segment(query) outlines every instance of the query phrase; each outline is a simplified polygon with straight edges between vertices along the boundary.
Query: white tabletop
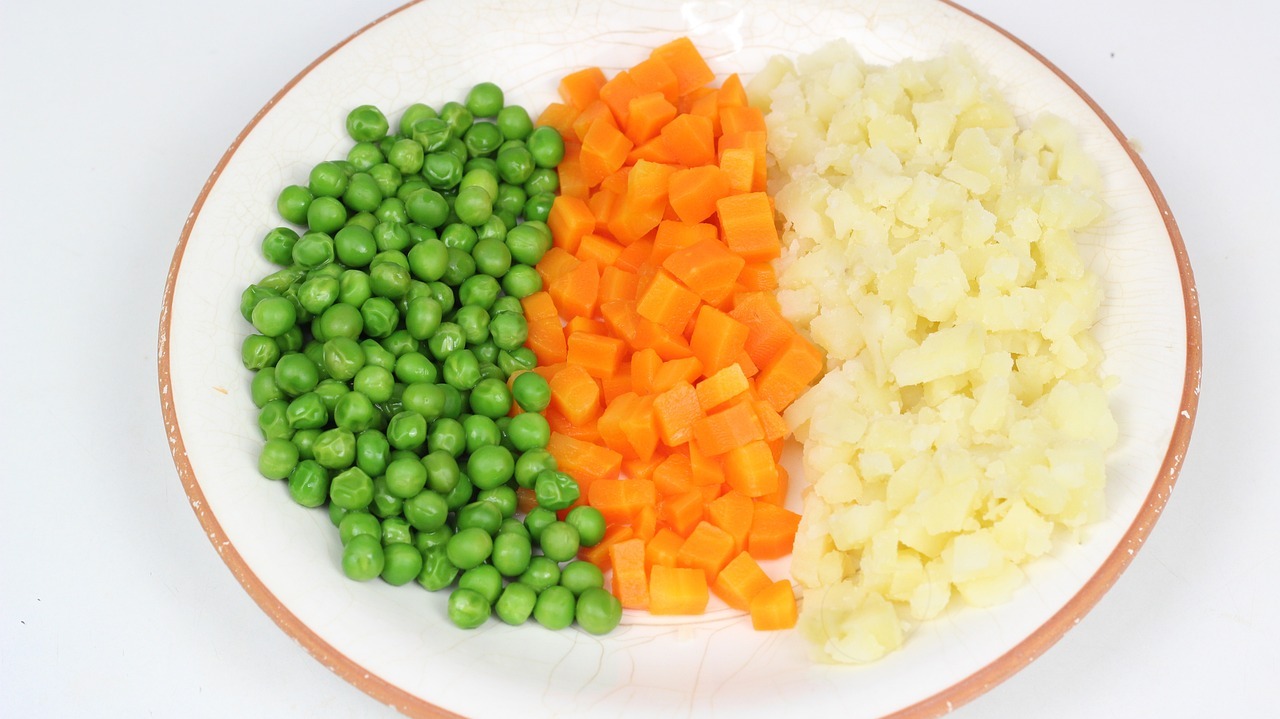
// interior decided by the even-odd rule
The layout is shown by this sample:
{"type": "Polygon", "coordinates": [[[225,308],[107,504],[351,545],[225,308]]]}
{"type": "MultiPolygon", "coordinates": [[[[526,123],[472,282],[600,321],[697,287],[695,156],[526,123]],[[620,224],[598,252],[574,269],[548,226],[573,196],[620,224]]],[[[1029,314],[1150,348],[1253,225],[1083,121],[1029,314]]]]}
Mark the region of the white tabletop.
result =
{"type": "MultiPolygon", "coordinates": [[[[162,290],[172,251],[192,203],[221,154],[256,111],[301,68],[349,33],[395,7],[400,1],[230,0],[210,4],[147,0],[133,3],[5,3],[0,18],[0,382],[0,715],[20,717],[371,717],[396,715],[331,673],[276,627],[234,580],[203,535],[176,477],[160,416],[156,375],[156,337],[162,290]]],[[[1072,3],[971,0],[966,4],[1039,50],[1080,84],[1140,146],[1181,227],[1201,291],[1205,347],[1203,393],[1189,457],[1164,515],[1131,567],[1086,619],[1027,669],[953,714],[958,717],[1275,716],[1280,662],[1280,472],[1270,452],[1280,435],[1280,360],[1280,239],[1274,230],[1280,190],[1275,164],[1280,159],[1279,4],[1137,0],[1078,0],[1072,3]]]]}

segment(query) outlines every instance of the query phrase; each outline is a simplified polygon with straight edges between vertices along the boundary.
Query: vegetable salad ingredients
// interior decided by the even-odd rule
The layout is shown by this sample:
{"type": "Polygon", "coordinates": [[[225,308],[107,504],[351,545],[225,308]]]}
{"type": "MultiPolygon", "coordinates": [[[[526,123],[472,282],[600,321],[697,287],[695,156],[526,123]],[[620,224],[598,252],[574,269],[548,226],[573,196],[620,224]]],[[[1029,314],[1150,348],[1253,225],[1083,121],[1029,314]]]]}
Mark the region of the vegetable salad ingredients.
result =
{"type": "MultiPolygon", "coordinates": [[[[805,328],[826,353],[830,372],[786,412],[786,420],[803,442],[808,487],[791,570],[805,591],[800,625],[828,661],[871,661],[900,646],[908,622],[935,617],[957,593],[970,605],[985,606],[1006,600],[1024,579],[1019,564],[1050,551],[1057,528],[1075,530],[1104,514],[1104,456],[1118,436],[1098,367],[1102,352],[1089,333],[1101,299],[1099,283],[1082,260],[1072,235],[1100,217],[1098,173],[1064,121],[1044,114],[1023,127],[991,83],[964,56],[878,67],[865,65],[849,46],[839,42],[796,62],[775,58],[753,82],[749,93],[767,111],[769,157],[776,166],[777,207],[785,219],[778,295],[783,315],[805,328]]],[[[763,589],[750,606],[754,623],[768,625],[787,619],[763,589]]]]}
{"type": "Polygon", "coordinates": [[[345,158],[316,164],[305,183],[284,188],[276,200],[281,217],[306,231],[281,226],[268,232],[261,243],[265,257],[283,267],[243,291],[241,312],[256,331],[242,343],[243,365],[255,372],[250,389],[265,442],[258,463],[261,475],[286,482],[291,496],[306,508],[327,505],[343,545],[341,568],[354,581],[381,578],[394,586],[416,581],[430,591],[453,587],[445,613],[458,628],[480,627],[495,612],[505,623],[520,624],[532,616],[547,627],[562,628],[577,620],[588,633],[605,634],[618,624],[622,606],[604,591],[599,570],[575,568],[574,555],[604,538],[600,512],[581,506],[569,521],[518,520],[519,488],[535,487],[545,507],[566,508],[578,498],[578,485],[561,472],[548,448],[553,434],[543,414],[553,395],[526,343],[530,327],[521,301],[542,291],[542,278],[534,268],[553,244],[548,220],[565,146],[555,128],[534,128],[525,109],[507,104],[498,86],[481,82],[459,103],[409,106],[394,126],[376,106],[358,106],[345,119],[355,145],[345,158]]]}
{"type": "MultiPolygon", "coordinates": [[[[657,49],[641,63],[608,79],[598,67],[571,73],[560,82],[561,103],[551,105],[539,118],[540,132],[555,127],[567,141],[559,171],[560,192],[547,219],[555,243],[536,265],[544,289],[523,297],[529,340],[548,389],[549,450],[563,474],[542,472],[535,481],[537,501],[550,509],[594,507],[604,519],[600,543],[582,550],[581,557],[612,573],[612,590],[623,607],[681,614],[704,612],[711,591],[745,612],[771,584],[757,562],[789,553],[799,516],[782,507],[789,479],[778,461],[788,430],[781,414],[823,370],[822,354],[786,321],[772,293],[778,284],[771,263],[781,252],[772,203],[765,193],[766,132],[763,112],[748,105],[746,93],[736,74],[712,88],[713,73],[692,43],[683,37],[657,49]]],[[[759,628],[788,627],[796,603],[790,591],[761,601],[759,628]]]]}

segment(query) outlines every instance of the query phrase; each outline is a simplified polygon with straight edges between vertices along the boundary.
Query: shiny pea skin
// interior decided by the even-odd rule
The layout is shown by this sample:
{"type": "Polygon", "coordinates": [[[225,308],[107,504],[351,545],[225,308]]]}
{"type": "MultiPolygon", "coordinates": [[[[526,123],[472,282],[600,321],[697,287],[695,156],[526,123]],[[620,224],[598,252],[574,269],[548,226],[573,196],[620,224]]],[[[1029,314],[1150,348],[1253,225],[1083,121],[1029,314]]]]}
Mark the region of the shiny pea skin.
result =
{"type": "Polygon", "coordinates": [[[557,585],[548,587],[539,594],[533,613],[535,620],[540,624],[549,629],[558,630],[568,627],[574,621],[576,601],[573,595],[569,590],[557,585]]]}
{"type": "Polygon", "coordinates": [[[382,544],[369,535],[356,535],[344,547],[342,558],[342,568],[347,577],[356,581],[367,581],[379,576],[385,566],[385,556],[382,544]]]}
{"type": "Polygon", "coordinates": [[[423,565],[423,557],[412,544],[404,543],[395,543],[384,546],[384,565],[380,574],[383,580],[394,586],[401,586],[414,580],[420,575],[423,565]]]}
{"type": "Polygon", "coordinates": [[[436,591],[451,586],[459,574],[459,569],[448,559],[446,545],[437,545],[423,552],[423,566],[417,579],[418,583],[429,591],[436,591]]]}
{"type": "Polygon", "coordinates": [[[373,499],[374,491],[374,484],[372,479],[360,469],[352,467],[340,473],[331,480],[329,489],[330,501],[340,507],[350,510],[364,509],[369,506],[373,499]]]}

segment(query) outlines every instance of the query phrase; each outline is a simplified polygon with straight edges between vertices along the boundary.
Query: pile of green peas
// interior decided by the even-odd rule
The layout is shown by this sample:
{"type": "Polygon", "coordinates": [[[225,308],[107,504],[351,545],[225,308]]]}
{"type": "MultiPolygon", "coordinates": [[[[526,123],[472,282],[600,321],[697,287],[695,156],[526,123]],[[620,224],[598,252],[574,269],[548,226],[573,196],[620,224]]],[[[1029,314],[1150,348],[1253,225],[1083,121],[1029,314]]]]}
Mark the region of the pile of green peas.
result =
{"type": "Polygon", "coordinates": [[[579,498],[578,486],[547,451],[549,386],[537,372],[520,299],[543,288],[534,266],[553,243],[546,219],[558,187],[556,167],[564,156],[564,143],[554,128],[535,128],[524,108],[505,104],[502,91],[490,82],[470,90],[464,103],[416,104],[404,109],[395,132],[380,109],[366,104],[349,112],[345,128],[355,143],[344,160],[323,161],[311,170],[307,184],[284,187],[276,202],[281,216],[304,232],[283,225],[267,232],[261,243],[266,258],[282,267],[243,291],[240,311],[255,329],[242,343],[242,363],[254,373],[250,387],[265,442],[257,465],[263,477],[286,481],[291,498],[307,508],[326,506],[342,542],[341,569],[354,581],[381,579],[395,586],[416,582],[430,591],[450,589],[447,616],[462,629],[480,626],[492,615],[511,625],[530,619],[556,630],[576,623],[589,633],[604,634],[619,624],[621,608],[595,565],[575,559],[580,548],[601,542],[606,522],[596,509],[582,505],[557,518],[579,498]],[[539,506],[518,517],[517,486],[534,491],[539,506]]]}

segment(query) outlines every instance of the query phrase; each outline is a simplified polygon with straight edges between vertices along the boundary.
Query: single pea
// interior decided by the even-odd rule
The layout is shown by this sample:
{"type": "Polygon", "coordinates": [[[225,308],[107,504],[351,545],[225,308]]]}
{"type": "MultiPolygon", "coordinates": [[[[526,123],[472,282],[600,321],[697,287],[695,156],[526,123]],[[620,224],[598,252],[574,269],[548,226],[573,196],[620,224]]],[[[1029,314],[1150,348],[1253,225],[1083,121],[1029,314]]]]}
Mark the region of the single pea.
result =
{"type": "Polygon", "coordinates": [[[261,244],[263,255],[271,262],[281,265],[289,265],[292,261],[292,249],[298,238],[297,232],[287,227],[277,227],[267,232],[263,239],[261,244]]]}
{"type": "Polygon", "coordinates": [[[414,539],[414,544],[424,556],[424,560],[429,551],[439,548],[442,553],[445,545],[455,532],[447,522],[436,529],[428,531],[418,530],[414,539]]]}
{"type": "Polygon", "coordinates": [[[502,576],[511,577],[518,577],[528,569],[532,555],[531,543],[527,537],[513,533],[499,533],[494,541],[494,548],[492,556],[492,565],[502,576]]]}
{"type": "Polygon", "coordinates": [[[544,507],[539,506],[532,509],[527,513],[525,518],[524,523],[530,534],[531,538],[534,542],[539,542],[542,534],[546,527],[558,520],[555,512],[544,507]]]}
{"type": "MultiPolygon", "coordinates": [[[[377,224],[372,232],[376,246],[380,253],[370,260],[370,269],[371,277],[376,264],[391,261],[401,264],[395,258],[400,256],[385,254],[390,251],[402,252],[410,247],[411,239],[405,224],[394,221],[382,221],[377,224]]],[[[408,264],[406,259],[404,263],[406,270],[408,264]]]]}
{"type": "Polygon", "coordinates": [[[445,120],[439,117],[432,117],[415,121],[412,126],[410,137],[424,147],[425,152],[430,153],[439,151],[450,138],[450,126],[445,120]]]}
{"type": "Polygon", "coordinates": [[[489,333],[496,347],[501,350],[514,350],[524,345],[528,338],[528,326],[527,322],[522,314],[510,312],[497,315],[489,322],[489,333]]]}
{"type": "Polygon", "coordinates": [[[562,569],[560,581],[560,585],[570,590],[575,596],[579,596],[586,590],[592,588],[602,588],[604,584],[604,578],[601,569],[590,562],[581,560],[574,560],[567,563],[562,569]]]}
{"type": "Polygon", "coordinates": [[[456,138],[462,137],[474,121],[473,113],[461,103],[453,102],[447,102],[441,107],[440,114],[441,119],[448,125],[450,136],[456,138]]]}
{"type": "Polygon", "coordinates": [[[403,174],[411,174],[416,173],[423,168],[424,154],[422,146],[418,143],[408,138],[402,138],[395,141],[387,155],[387,162],[395,167],[403,174]]]}
{"type": "Polygon", "coordinates": [[[354,536],[367,535],[381,543],[382,531],[382,524],[378,519],[368,512],[363,510],[355,510],[347,512],[338,525],[340,541],[345,546],[354,536]]]}
{"type": "Polygon", "coordinates": [[[336,232],[343,227],[347,219],[347,212],[345,207],[339,199],[332,197],[317,197],[308,206],[306,219],[309,229],[314,232],[329,234],[336,232]]]}
{"type": "Polygon", "coordinates": [[[313,340],[307,342],[300,353],[311,362],[315,369],[318,380],[323,380],[328,379],[327,372],[324,367],[323,344],[318,340],[313,340]]]}
{"type": "Polygon", "coordinates": [[[241,354],[242,364],[249,370],[259,370],[273,366],[277,362],[281,355],[280,347],[274,339],[264,335],[252,334],[245,337],[242,343],[241,354]]]}
{"type": "MultiPolygon", "coordinates": [[[[434,363],[420,352],[413,351],[403,354],[396,359],[394,374],[398,380],[407,386],[416,383],[433,383],[438,379],[439,371],[434,363]]],[[[432,302],[432,300],[426,299],[425,301],[432,302]]]]}
{"type": "Polygon", "coordinates": [[[426,240],[410,249],[408,256],[411,271],[414,277],[425,282],[434,282],[444,276],[447,269],[449,260],[447,247],[440,240],[426,240]]]}
{"type": "Polygon", "coordinates": [[[367,581],[379,576],[385,565],[385,556],[382,544],[369,535],[355,535],[344,547],[342,557],[342,567],[345,575],[349,578],[356,581],[367,581]]]}
{"type": "Polygon", "coordinates": [[[576,481],[569,475],[563,472],[545,470],[536,477],[534,487],[535,493],[539,506],[555,511],[568,508],[580,497],[580,489],[576,481]]]}
{"type": "Polygon", "coordinates": [[[451,136],[440,149],[440,152],[446,153],[454,156],[465,169],[465,163],[471,157],[465,144],[460,136],[456,137],[451,136]]]}
{"type": "Polygon", "coordinates": [[[460,469],[454,456],[444,449],[434,449],[423,458],[423,462],[428,474],[427,486],[431,490],[441,495],[446,495],[458,485],[460,477],[460,469]]]}
{"type": "Polygon", "coordinates": [[[275,366],[274,378],[277,385],[287,396],[296,396],[312,390],[318,383],[320,379],[318,366],[303,353],[288,353],[281,356],[275,366]]]}
{"type": "MultiPolygon", "coordinates": [[[[397,168],[389,163],[384,162],[369,168],[368,173],[377,185],[382,199],[377,207],[381,208],[386,199],[395,198],[398,190],[403,181],[403,176],[397,168]]],[[[378,209],[374,209],[375,217],[378,209]]]]}
{"type": "Polygon", "coordinates": [[[344,227],[357,227],[372,232],[373,228],[378,224],[379,220],[373,215],[371,211],[357,211],[353,214],[350,214],[344,227]]]}
{"type": "Polygon", "coordinates": [[[328,471],[315,460],[302,460],[292,470],[288,478],[288,486],[291,498],[300,505],[311,508],[318,507],[324,504],[329,497],[330,483],[328,471]]]}
{"type": "Polygon", "coordinates": [[[421,415],[429,421],[433,422],[443,415],[445,400],[444,391],[435,384],[428,382],[417,382],[407,385],[402,396],[402,402],[405,408],[421,415]]]}
{"type": "Polygon", "coordinates": [[[417,578],[421,572],[423,564],[423,557],[412,544],[402,543],[395,543],[384,546],[384,563],[380,575],[384,581],[394,586],[401,586],[417,578]]]}
{"type": "Polygon", "coordinates": [[[366,172],[370,168],[383,162],[385,158],[375,142],[357,142],[348,153],[347,161],[358,174],[366,172]]]}
{"type": "Polygon", "coordinates": [[[256,372],[251,382],[251,398],[255,406],[260,409],[273,400],[281,400],[285,397],[275,381],[275,367],[267,367],[256,372]]]}
{"type": "Polygon", "coordinates": [[[314,460],[314,453],[313,449],[315,440],[323,431],[319,429],[307,429],[296,431],[291,439],[296,448],[297,447],[300,460],[314,460]]]}
{"type": "Polygon", "coordinates": [[[331,415],[335,412],[338,404],[342,397],[352,391],[345,381],[327,378],[317,384],[313,392],[320,397],[326,411],[331,415]]]}
{"type": "Polygon", "coordinates": [[[441,377],[446,384],[459,390],[470,390],[480,382],[479,363],[473,352],[466,349],[460,349],[446,356],[442,364],[441,371],[441,377]]]}
{"type": "MultiPolygon", "coordinates": [[[[394,387],[394,377],[391,371],[375,363],[375,359],[382,360],[378,356],[362,345],[365,349],[367,364],[358,371],[353,379],[353,389],[364,394],[376,404],[387,402],[391,397],[394,387]]],[[[394,367],[394,356],[389,361],[394,367]]]]}
{"type": "Polygon", "coordinates": [[[501,512],[496,506],[490,503],[476,501],[467,504],[458,510],[455,523],[456,529],[460,531],[475,527],[483,530],[492,536],[496,534],[503,519],[501,512]]]}
{"type": "Polygon", "coordinates": [[[518,581],[527,585],[536,592],[540,594],[547,589],[559,583],[561,572],[559,565],[547,556],[538,555],[531,557],[528,568],[520,576],[518,581]]]}
{"type": "Polygon", "coordinates": [[[465,305],[458,309],[453,318],[453,322],[462,329],[465,341],[470,346],[481,344],[489,339],[489,314],[483,307],[472,305],[465,305]]]}
{"type": "Polygon", "coordinates": [[[473,453],[483,446],[495,446],[501,443],[501,433],[495,422],[490,418],[478,415],[468,415],[462,421],[465,436],[467,453],[473,453]]]}
{"type": "Polygon", "coordinates": [[[491,276],[482,274],[469,276],[459,287],[458,297],[461,304],[478,306],[488,310],[498,298],[501,290],[501,286],[497,279],[491,276]]]}
{"type": "Polygon", "coordinates": [[[491,82],[483,82],[474,86],[468,93],[466,97],[466,107],[475,117],[496,117],[503,108],[504,98],[502,90],[495,84],[491,82]]]}
{"type": "MultiPolygon", "coordinates": [[[[369,172],[359,172],[351,177],[346,190],[342,197],[343,202],[352,210],[358,213],[372,213],[380,206],[384,198],[383,187],[369,172]]],[[[376,163],[370,167],[376,166],[382,163],[383,159],[379,153],[376,163]]]]}
{"type": "Polygon", "coordinates": [[[509,625],[515,626],[525,623],[531,615],[537,600],[537,593],[527,585],[519,582],[511,582],[503,589],[502,593],[494,607],[494,611],[500,620],[509,625]]]}
{"type": "Polygon", "coordinates": [[[444,496],[447,505],[451,511],[456,511],[472,501],[474,488],[470,480],[466,474],[460,473],[458,477],[458,481],[454,488],[444,496]]]}
{"type": "Polygon", "coordinates": [[[320,395],[313,391],[299,395],[290,402],[286,410],[286,419],[292,429],[316,429],[324,427],[328,424],[329,413],[320,395]]]}
{"type": "Polygon", "coordinates": [[[313,451],[316,461],[326,468],[336,470],[349,468],[355,463],[356,445],[354,433],[349,431],[335,428],[324,431],[316,439],[313,445],[313,451]]]}
{"type": "Polygon", "coordinates": [[[575,557],[580,547],[580,539],[576,528],[562,521],[555,521],[546,526],[543,530],[538,540],[545,556],[557,562],[565,562],[575,557]]]}
{"type": "Polygon", "coordinates": [[[501,241],[505,240],[506,233],[512,227],[516,226],[516,219],[514,214],[495,208],[489,218],[475,229],[479,240],[487,239],[501,241]]]}
{"type": "Polygon", "coordinates": [[[490,557],[493,547],[493,541],[491,535],[483,529],[476,527],[470,527],[457,531],[445,547],[450,561],[458,568],[464,570],[478,566],[490,557]]]}
{"type": "Polygon", "coordinates": [[[487,564],[483,564],[466,571],[458,578],[458,589],[469,589],[478,593],[486,599],[491,605],[498,600],[503,588],[502,576],[494,566],[487,564]]]}
{"type": "Polygon", "coordinates": [[[531,266],[536,265],[549,248],[551,244],[539,230],[526,224],[521,224],[509,231],[504,241],[514,261],[523,264],[531,266]]]}
{"type": "Polygon", "coordinates": [[[503,381],[495,378],[488,378],[479,381],[472,391],[470,398],[470,407],[472,412],[493,418],[497,418],[507,415],[510,411],[512,400],[511,391],[503,381]]]}
{"type": "Polygon", "coordinates": [[[425,487],[427,479],[427,470],[417,456],[410,458],[403,458],[394,460],[388,465],[385,476],[388,489],[392,494],[403,499],[407,499],[416,495],[425,487]]]}
{"type": "Polygon", "coordinates": [[[577,600],[575,610],[576,621],[582,629],[593,635],[604,635],[615,629],[621,621],[622,607],[618,598],[601,587],[591,587],[582,591],[577,600]]]}
{"type": "MultiPolygon", "coordinates": [[[[441,235],[441,240],[445,247],[456,249],[469,253],[473,250],[478,240],[475,230],[469,226],[459,222],[455,222],[445,226],[441,235]]],[[[447,264],[447,254],[446,252],[445,260],[447,264]]]]}
{"type": "Polygon", "coordinates": [[[514,460],[510,451],[503,447],[490,445],[478,449],[469,456],[467,463],[467,473],[476,487],[482,490],[497,487],[508,481],[514,473],[514,460]]]}
{"type": "Polygon", "coordinates": [[[528,489],[534,488],[537,476],[543,471],[547,470],[556,471],[557,463],[553,455],[545,449],[532,449],[522,453],[516,461],[514,472],[514,476],[518,485],[523,488],[528,489]]]}
{"type": "MultiPolygon", "coordinates": [[[[470,348],[480,362],[482,378],[486,376],[484,371],[485,365],[496,365],[499,349],[492,342],[492,338],[470,348]]],[[[505,377],[505,374],[501,376],[505,377]]]]}
{"type": "Polygon", "coordinates": [[[299,459],[297,447],[289,439],[281,438],[268,439],[259,454],[258,467],[260,474],[269,479],[277,480],[286,479],[298,464],[299,459]]]}
{"type": "Polygon", "coordinates": [[[391,448],[383,433],[376,429],[368,429],[356,435],[356,466],[370,476],[379,476],[384,474],[390,461],[391,448]]]}
{"type": "Polygon", "coordinates": [[[583,505],[570,510],[564,521],[579,530],[580,545],[589,547],[597,545],[604,538],[606,527],[605,519],[599,510],[591,506],[583,505]]]}
{"type": "Polygon", "coordinates": [[[413,126],[417,121],[439,117],[435,109],[423,103],[414,103],[407,107],[402,112],[398,127],[401,135],[411,136],[413,126]]]}
{"type": "MultiPolygon", "coordinates": [[[[373,487],[372,498],[368,508],[375,516],[383,519],[402,515],[403,509],[403,500],[389,491],[385,477],[376,477],[372,479],[373,487]]],[[[384,544],[387,538],[384,537],[384,544]]]]}
{"type": "Polygon", "coordinates": [[[498,534],[511,533],[515,533],[521,535],[527,539],[531,539],[527,529],[521,520],[513,516],[505,518],[499,528],[498,534]]]}
{"type": "Polygon", "coordinates": [[[522,146],[516,146],[500,150],[496,159],[500,178],[505,182],[519,185],[527,181],[535,168],[535,162],[530,150],[522,146]]]}
{"type": "Polygon", "coordinates": [[[306,223],[308,209],[315,196],[307,188],[297,185],[289,185],[280,192],[277,199],[277,210],[285,220],[294,224],[301,225],[306,223]]]}
{"type": "Polygon", "coordinates": [[[533,450],[545,448],[550,438],[550,430],[548,422],[543,415],[537,412],[525,412],[513,418],[508,426],[506,433],[516,450],[523,453],[533,450]]]}
{"type": "Polygon", "coordinates": [[[555,168],[563,160],[565,148],[563,139],[557,130],[547,125],[533,130],[526,141],[527,146],[537,167],[544,168],[555,168]]]}
{"type": "Polygon", "coordinates": [[[538,221],[545,222],[549,217],[556,195],[549,193],[538,193],[530,195],[523,209],[523,216],[526,221],[538,221]]]}
{"type": "Polygon", "coordinates": [[[448,248],[446,269],[441,281],[453,286],[459,286],[468,278],[475,274],[475,264],[474,259],[470,254],[454,248],[448,248]]]}
{"type": "Polygon", "coordinates": [[[322,267],[332,262],[336,256],[332,239],[328,234],[318,231],[311,231],[302,235],[294,245],[292,255],[292,259],[295,264],[306,270],[322,267]]]}
{"type": "MultiPolygon", "coordinates": [[[[480,372],[482,381],[485,379],[493,379],[505,383],[507,376],[495,363],[482,361],[480,365],[480,372]]],[[[508,418],[504,417],[494,419],[500,421],[508,418]]],[[[478,359],[481,355],[477,354],[478,359]]]]}
{"type": "MultiPolygon", "coordinates": [[[[454,307],[456,303],[455,294],[452,287],[440,281],[434,281],[427,283],[430,290],[429,296],[437,301],[441,305],[442,313],[448,314],[454,307]]],[[[447,268],[447,259],[446,261],[446,270],[447,268]]]]}
{"type": "Polygon", "coordinates": [[[448,215],[448,204],[444,197],[433,189],[424,189],[409,196],[405,203],[405,209],[410,219],[414,222],[433,229],[442,226],[448,215]]]}
{"type": "Polygon", "coordinates": [[[300,351],[304,344],[304,339],[301,328],[296,325],[282,335],[278,336],[274,339],[281,353],[300,351]]]}
{"type": "Polygon", "coordinates": [[[514,379],[512,385],[513,398],[524,412],[540,413],[546,409],[550,403],[551,392],[549,384],[545,378],[534,372],[523,372],[514,379]]]}
{"type": "Polygon", "coordinates": [[[492,209],[493,196],[480,187],[472,186],[460,190],[454,204],[453,209],[461,221],[473,227],[483,224],[492,214],[492,209]]]}
{"type": "Polygon", "coordinates": [[[493,504],[499,509],[504,520],[513,519],[518,507],[518,499],[515,489],[505,484],[500,486],[488,489],[484,489],[477,493],[476,497],[477,501],[493,504]]]}
{"type": "Polygon", "coordinates": [[[504,292],[511,297],[522,299],[541,290],[543,286],[541,277],[533,267],[526,265],[513,265],[502,278],[501,285],[504,292]]]}
{"type": "Polygon", "coordinates": [[[351,138],[357,142],[376,142],[386,136],[389,126],[387,119],[379,109],[371,105],[362,105],[351,110],[346,119],[346,129],[351,138]]]}
{"type": "Polygon", "coordinates": [[[283,334],[295,325],[297,315],[295,307],[291,301],[283,297],[267,297],[256,304],[252,312],[252,322],[255,328],[263,335],[270,337],[276,337],[283,334]]]}
{"type": "Polygon", "coordinates": [[[380,521],[381,535],[381,540],[385,547],[395,544],[413,545],[413,530],[411,526],[403,517],[397,515],[384,518],[380,521]]]}
{"type": "Polygon", "coordinates": [[[512,258],[510,251],[502,241],[486,239],[477,243],[473,251],[473,256],[475,260],[477,271],[495,278],[500,278],[510,269],[512,258]]]}
{"type": "Polygon", "coordinates": [[[563,629],[572,624],[575,613],[575,598],[569,590],[557,585],[549,586],[539,594],[534,610],[533,615],[536,621],[548,629],[557,630],[563,629]]]}
{"type": "Polygon", "coordinates": [[[398,449],[413,450],[423,445],[427,439],[427,422],[423,416],[410,410],[406,410],[399,413],[391,418],[386,431],[387,438],[392,447],[398,449]]]}
{"type": "Polygon", "coordinates": [[[366,333],[372,336],[386,336],[398,326],[399,314],[394,305],[390,303],[390,308],[383,319],[386,324],[371,324],[369,313],[370,303],[378,299],[394,300],[404,296],[407,291],[412,277],[408,269],[393,262],[384,262],[370,268],[370,286],[375,297],[365,302],[361,309],[365,321],[366,333]],[[372,334],[376,331],[384,334],[372,334]]]}
{"type": "MultiPolygon", "coordinates": [[[[559,189],[559,176],[555,170],[544,168],[536,168],[530,175],[529,179],[525,182],[522,188],[527,198],[537,195],[554,195],[559,189]]],[[[523,210],[524,202],[520,208],[523,210]]]]}
{"type": "Polygon", "coordinates": [[[448,507],[441,495],[433,491],[424,489],[417,494],[405,500],[403,504],[403,510],[405,518],[414,529],[421,531],[433,531],[444,525],[448,517],[448,507]]]}
{"type": "Polygon", "coordinates": [[[357,467],[351,467],[333,477],[330,484],[329,493],[330,501],[340,507],[351,510],[357,510],[367,508],[373,500],[374,490],[374,480],[357,467]]]}
{"type": "Polygon", "coordinates": [[[484,624],[488,619],[491,612],[490,603],[479,593],[473,590],[459,588],[450,593],[447,612],[449,619],[458,627],[464,629],[474,629],[484,624]]]}
{"type": "MultiPolygon", "coordinates": [[[[428,441],[428,446],[432,452],[443,451],[456,458],[462,455],[466,446],[465,431],[462,425],[458,420],[446,416],[438,419],[432,423],[428,441]]],[[[444,389],[452,389],[445,385],[444,389]]]]}
{"type": "Polygon", "coordinates": [[[454,154],[447,152],[434,152],[427,155],[422,168],[424,177],[429,187],[435,190],[448,190],[459,185],[464,173],[463,162],[454,154]]]}
{"type": "Polygon", "coordinates": [[[533,130],[533,123],[527,111],[519,105],[509,105],[500,109],[496,115],[496,124],[505,139],[525,140],[533,130]]]}
{"type": "Polygon", "coordinates": [[[357,392],[347,392],[338,401],[334,413],[334,421],[339,428],[356,433],[361,433],[371,428],[375,421],[377,410],[371,401],[364,394],[357,392]]]}
{"type": "Polygon", "coordinates": [[[514,216],[522,213],[524,205],[527,201],[527,194],[521,186],[509,184],[504,182],[499,185],[494,204],[495,213],[500,212],[510,213],[514,216]]]}
{"type": "MultiPolygon", "coordinates": [[[[368,338],[360,341],[360,345],[365,354],[367,367],[381,368],[386,374],[374,371],[366,372],[358,384],[352,384],[356,389],[361,391],[370,390],[377,392],[382,388],[385,383],[394,380],[392,375],[397,357],[385,348],[374,339],[368,338]]],[[[386,400],[371,396],[375,402],[381,402],[386,400]]],[[[360,377],[359,371],[356,377],[360,377]]]]}
{"type": "Polygon", "coordinates": [[[465,348],[465,339],[462,329],[456,324],[452,322],[441,322],[434,333],[427,339],[427,345],[432,357],[438,361],[443,361],[453,354],[465,348]]]}
{"type": "Polygon", "coordinates": [[[365,366],[366,360],[365,352],[355,340],[345,336],[338,336],[326,341],[323,346],[323,359],[324,367],[331,378],[343,381],[350,381],[365,366]]]}
{"type": "Polygon", "coordinates": [[[459,574],[459,570],[448,558],[445,545],[437,545],[423,552],[423,566],[417,579],[419,584],[430,591],[437,591],[451,585],[459,574]]]}
{"type": "Polygon", "coordinates": [[[452,386],[446,384],[440,385],[445,394],[445,404],[443,417],[460,421],[467,398],[463,392],[452,386]]]}
{"type": "Polygon", "coordinates": [[[474,157],[485,156],[495,152],[503,141],[502,133],[496,125],[482,122],[473,124],[466,132],[463,138],[464,143],[469,154],[474,157]]]}
{"type": "MultiPolygon", "coordinates": [[[[259,301],[266,297],[280,296],[283,292],[296,283],[305,275],[307,268],[289,266],[271,273],[259,280],[257,284],[245,289],[250,295],[247,299],[242,293],[242,312],[244,312],[244,303],[246,299],[250,301],[249,311],[259,301]]],[[[246,319],[251,319],[247,314],[246,319]]]]}
{"type": "MultiPolygon", "coordinates": [[[[298,301],[307,312],[313,315],[320,315],[337,300],[340,292],[340,284],[338,278],[327,276],[319,276],[306,280],[297,291],[298,301]]],[[[328,265],[325,267],[337,267],[334,265],[328,265]]]]}

